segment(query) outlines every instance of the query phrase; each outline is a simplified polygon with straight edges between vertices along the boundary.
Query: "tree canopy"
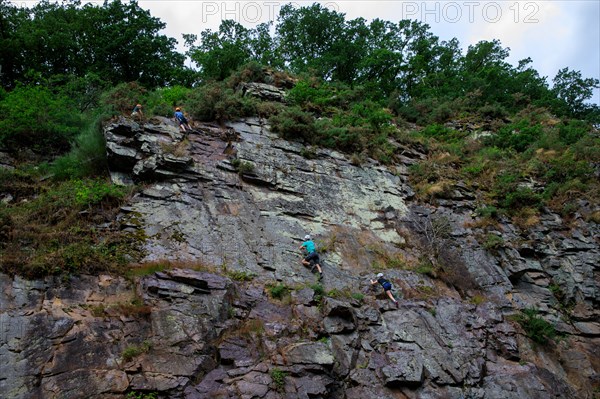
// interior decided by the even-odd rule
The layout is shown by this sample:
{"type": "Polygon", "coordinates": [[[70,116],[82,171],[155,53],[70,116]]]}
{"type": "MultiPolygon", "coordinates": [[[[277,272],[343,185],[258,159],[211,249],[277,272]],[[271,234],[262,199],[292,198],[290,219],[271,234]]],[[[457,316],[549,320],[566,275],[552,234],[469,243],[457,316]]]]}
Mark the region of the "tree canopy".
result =
{"type": "Polygon", "coordinates": [[[562,68],[550,83],[531,67],[532,60],[528,58],[520,61],[516,67],[507,62],[511,49],[502,46],[499,40],[483,41],[470,46],[464,53],[457,39],[443,40],[433,34],[427,24],[410,20],[395,22],[376,19],[369,23],[362,18],[347,20],[344,14],[316,4],[306,7],[296,7],[290,4],[283,6],[273,30],[266,23],[254,29],[248,29],[231,20],[223,21],[218,31],[204,30],[197,45],[197,36],[188,35],[188,55],[197,63],[202,80],[225,80],[230,73],[249,61],[287,69],[296,74],[308,74],[330,82],[339,82],[353,86],[360,85],[368,89],[368,96],[383,102],[391,101],[409,118],[418,102],[442,102],[467,97],[472,107],[500,106],[509,113],[528,105],[548,107],[559,116],[570,116],[598,120],[600,116],[598,106],[585,103],[592,97],[594,89],[600,87],[599,79],[582,77],[580,72],[562,68]]]}
{"type": "Polygon", "coordinates": [[[175,50],[176,40],[160,33],[166,25],[135,1],[107,0],[101,5],[69,0],[60,3],[44,0],[29,8],[21,8],[6,0],[0,0],[0,81],[4,90],[11,91],[20,84],[46,85],[74,100],[78,110],[90,109],[106,87],[134,81],[148,89],[178,85],[190,87],[223,80],[248,62],[359,89],[365,98],[387,107],[406,120],[418,122],[424,115],[432,115],[438,123],[468,107],[496,115],[513,114],[526,106],[545,107],[558,116],[574,117],[595,122],[600,121],[599,106],[587,102],[600,85],[599,79],[583,77],[580,71],[563,68],[550,82],[531,67],[532,59],[526,58],[513,67],[507,60],[511,51],[496,40],[479,42],[463,50],[457,39],[443,40],[433,34],[427,24],[411,20],[390,21],[375,19],[369,22],[362,18],[348,19],[344,14],[317,4],[306,7],[284,5],[276,21],[248,28],[232,20],[223,20],[218,30],[205,30],[199,35],[184,35],[187,51],[184,55],[175,50]],[[187,55],[196,65],[196,70],[183,66],[187,55]]]}
{"type": "Polygon", "coordinates": [[[27,82],[37,78],[49,78],[56,75],[73,75],[81,78],[90,72],[113,84],[130,81],[137,81],[151,87],[166,85],[181,79],[185,56],[175,51],[176,40],[158,33],[165,27],[164,23],[139,6],[136,1],[126,2],[119,0],[106,1],[100,6],[93,3],[82,5],[80,1],[70,1],[59,3],[44,0],[30,8],[20,8],[5,0],[0,0],[0,63],[3,67],[0,79],[4,87],[13,87],[16,81],[27,82]]]}

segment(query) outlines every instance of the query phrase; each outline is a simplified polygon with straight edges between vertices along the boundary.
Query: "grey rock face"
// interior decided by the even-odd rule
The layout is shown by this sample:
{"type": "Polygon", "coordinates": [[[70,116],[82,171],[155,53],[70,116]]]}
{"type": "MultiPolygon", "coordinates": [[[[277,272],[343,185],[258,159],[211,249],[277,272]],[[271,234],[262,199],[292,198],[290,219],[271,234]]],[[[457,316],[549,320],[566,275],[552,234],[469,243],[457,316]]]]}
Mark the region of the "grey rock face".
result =
{"type": "MultiPolygon", "coordinates": [[[[360,235],[366,246],[371,240],[388,251],[397,252],[396,246],[403,244],[404,238],[399,235],[396,217],[404,215],[407,209],[402,194],[407,187],[399,177],[377,164],[361,167],[354,166],[341,154],[331,151],[318,151],[318,159],[309,160],[302,157],[303,144],[285,141],[272,134],[260,121],[250,120],[246,123],[235,123],[222,133],[203,127],[198,134],[189,134],[191,164],[175,178],[165,181],[166,172],[175,173],[176,168],[169,168],[161,151],[155,153],[142,151],[139,137],[156,135],[157,139],[144,138],[145,142],[162,140],[176,146],[177,139],[170,141],[167,127],[154,128],[158,133],[150,133],[146,127],[134,134],[135,140],[127,142],[135,153],[127,162],[119,162],[117,170],[127,174],[134,180],[160,181],[149,186],[129,204],[127,212],[138,215],[147,236],[148,260],[169,258],[218,265],[262,275],[265,271],[275,278],[301,282],[309,276],[308,270],[299,266],[299,246],[305,233],[315,234],[318,246],[324,247],[332,232],[339,231],[339,235],[360,235]],[[238,173],[232,163],[234,159],[238,162],[252,165],[252,172],[238,173]],[[161,158],[157,167],[145,167],[161,158]],[[235,148],[235,158],[229,154],[231,146],[235,148]],[[134,165],[128,171],[120,165],[134,165]],[[163,170],[157,175],[149,172],[163,170]],[[226,137],[236,140],[233,144],[226,137]],[[149,173],[140,173],[143,168],[149,173]],[[369,232],[360,232],[367,227],[369,232]]],[[[333,252],[324,259],[332,267],[342,263],[349,266],[353,259],[344,262],[343,258],[359,256],[359,268],[370,266],[369,255],[333,252]]],[[[123,139],[112,131],[122,129],[117,125],[109,125],[106,132],[107,140],[125,145],[123,139]]],[[[353,278],[349,272],[329,282],[342,288],[353,278]]]]}
{"type": "Polygon", "coordinates": [[[168,398],[463,398],[592,398],[599,378],[599,226],[577,219],[567,228],[557,214],[543,213],[540,224],[524,232],[505,220],[492,227],[477,224],[475,196],[466,184],[457,184],[451,198],[437,204],[412,204],[413,191],[406,182],[407,166],[423,156],[417,150],[402,149],[404,164],[388,168],[370,160],[360,166],[352,165],[346,155],[328,150],[314,150],[316,158],[306,159],[304,144],[280,140],[258,119],[223,126],[201,125],[185,139],[169,120],[156,120],[141,126],[125,119],[106,126],[105,134],[113,179],[144,182],[144,187],[119,214],[123,229],[143,231],[146,241],[146,260],[169,260],[182,267],[164,270],[132,281],[110,276],[81,276],[66,281],[50,278],[33,282],[0,274],[0,398],[121,398],[129,392],[156,392],[168,398]],[[534,344],[512,316],[532,306],[565,337],[546,346],[534,344]],[[300,264],[299,244],[308,232],[322,251],[324,278],[320,281],[300,264]],[[444,273],[434,278],[416,271],[428,249],[444,258],[444,273]],[[373,269],[382,270],[394,286],[393,293],[400,303],[397,309],[378,286],[372,288],[373,269]],[[432,242],[426,241],[428,221],[449,227],[432,242]],[[485,244],[492,234],[500,244],[488,250],[485,244]],[[279,298],[274,297],[273,288],[282,285],[287,289],[279,298]]]}

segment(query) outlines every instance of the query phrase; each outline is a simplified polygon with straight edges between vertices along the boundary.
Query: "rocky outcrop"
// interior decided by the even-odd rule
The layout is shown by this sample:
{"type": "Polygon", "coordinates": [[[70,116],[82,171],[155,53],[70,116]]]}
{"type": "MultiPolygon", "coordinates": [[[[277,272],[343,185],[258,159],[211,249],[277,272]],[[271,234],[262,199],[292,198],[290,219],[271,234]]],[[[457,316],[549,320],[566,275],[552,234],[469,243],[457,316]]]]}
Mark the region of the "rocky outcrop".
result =
{"type": "Polygon", "coordinates": [[[143,277],[133,282],[108,276],[71,278],[67,283],[49,279],[33,282],[2,276],[2,377],[0,386],[3,397],[20,398],[47,397],[120,397],[127,392],[158,392],[171,398],[244,397],[271,398],[288,397],[359,398],[391,397],[392,392],[402,392],[409,397],[440,397],[442,393],[451,397],[508,397],[516,393],[533,398],[550,397],[576,398],[576,394],[564,380],[524,359],[519,351],[519,335],[514,325],[503,317],[499,308],[491,303],[479,305],[466,304],[459,299],[441,298],[429,301],[404,299],[399,309],[389,307],[385,300],[352,301],[327,297],[315,300],[317,293],[311,288],[296,288],[288,299],[272,300],[259,282],[241,284],[212,273],[181,269],[172,269],[143,277]]]}
{"type": "Polygon", "coordinates": [[[241,83],[238,88],[238,89],[242,94],[244,96],[248,95],[259,99],[264,101],[285,102],[286,96],[286,91],[275,86],[268,84],[262,83],[250,82],[248,83],[241,83]]]}
{"type": "Polygon", "coordinates": [[[14,169],[14,166],[15,162],[13,158],[7,152],[0,150],[0,169],[14,169]]]}
{"type": "Polygon", "coordinates": [[[402,164],[387,167],[370,160],[359,166],[337,151],[308,148],[301,143],[281,140],[262,121],[253,119],[224,126],[197,125],[198,130],[184,137],[170,121],[156,119],[141,126],[125,119],[106,126],[105,135],[114,181],[135,181],[143,184],[119,216],[123,227],[145,238],[146,260],[180,266],[130,280],[107,276],[29,281],[0,275],[0,397],[120,398],[130,392],[156,392],[168,398],[462,398],[592,398],[599,380],[599,226],[578,215],[569,222],[546,210],[537,226],[524,230],[503,219],[494,225],[481,223],[476,214],[476,196],[466,184],[457,184],[450,197],[433,204],[416,204],[406,179],[407,167],[423,156],[417,150],[402,149],[402,164]],[[535,344],[513,317],[525,308],[534,308],[564,336],[545,345],[535,344]],[[323,252],[324,279],[320,282],[298,262],[300,242],[305,233],[312,233],[323,252]],[[382,270],[393,283],[400,305],[397,309],[380,290],[369,283],[374,269],[382,270]],[[434,253],[443,265],[442,272],[434,278],[425,263],[434,253]]]}

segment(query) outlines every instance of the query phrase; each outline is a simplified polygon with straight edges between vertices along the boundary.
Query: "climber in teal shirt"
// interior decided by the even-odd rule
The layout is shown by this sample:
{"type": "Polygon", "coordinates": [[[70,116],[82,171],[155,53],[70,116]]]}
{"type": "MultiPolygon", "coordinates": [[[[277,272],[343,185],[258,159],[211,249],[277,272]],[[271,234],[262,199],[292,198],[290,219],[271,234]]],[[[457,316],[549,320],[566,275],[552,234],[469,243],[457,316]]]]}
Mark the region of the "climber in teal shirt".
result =
{"type": "Polygon", "coordinates": [[[305,266],[310,266],[312,262],[317,269],[319,273],[319,281],[323,275],[319,256],[316,250],[316,247],[314,243],[311,239],[310,235],[306,235],[303,240],[305,240],[300,247],[301,251],[303,248],[307,254],[303,258],[301,263],[305,266]]]}

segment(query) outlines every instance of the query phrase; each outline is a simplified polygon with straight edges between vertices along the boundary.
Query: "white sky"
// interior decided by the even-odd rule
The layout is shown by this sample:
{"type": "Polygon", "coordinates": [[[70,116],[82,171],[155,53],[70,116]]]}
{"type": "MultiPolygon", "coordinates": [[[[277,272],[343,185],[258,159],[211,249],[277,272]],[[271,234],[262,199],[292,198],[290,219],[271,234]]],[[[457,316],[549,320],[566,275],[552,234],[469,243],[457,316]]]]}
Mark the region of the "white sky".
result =
{"type": "MultiPolygon", "coordinates": [[[[592,77],[600,79],[600,0],[540,1],[523,1],[511,0],[481,1],[474,0],[448,1],[333,0],[319,2],[324,6],[346,14],[346,20],[362,17],[369,21],[375,18],[396,22],[402,19],[417,19],[430,25],[432,32],[442,40],[458,39],[464,49],[481,40],[499,39],[504,47],[510,48],[510,62],[515,66],[519,60],[529,57],[533,59],[533,67],[550,82],[560,68],[568,67],[582,72],[583,77],[592,77]]],[[[281,6],[288,3],[271,0],[241,1],[161,0],[140,0],[139,4],[167,24],[165,34],[177,39],[182,50],[182,33],[198,34],[205,29],[217,29],[222,19],[233,19],[250,29],[258,23],[276,19],[281,6]]],[[[600,89],[596,89],[593,102],[600,105],[600,89]]],[[[303,6],[311,5],[313,1],[297,0],[293,3],[303,6]]]]}

